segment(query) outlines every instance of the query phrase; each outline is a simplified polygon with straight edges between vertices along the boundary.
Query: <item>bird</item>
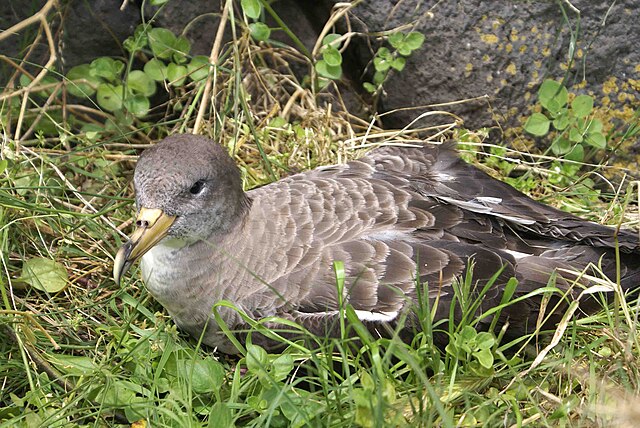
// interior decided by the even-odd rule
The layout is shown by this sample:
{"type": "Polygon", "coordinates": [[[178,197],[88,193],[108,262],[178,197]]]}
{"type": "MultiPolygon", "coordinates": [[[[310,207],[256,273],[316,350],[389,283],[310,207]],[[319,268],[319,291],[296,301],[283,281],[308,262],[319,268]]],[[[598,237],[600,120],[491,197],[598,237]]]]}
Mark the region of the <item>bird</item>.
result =
{"type": "MultiPolygon", "coordinates": [[[[477,328],[506,327],[507,337],[517,338],[535,329],[542,311],[550,309],[547,322],[558,323],[569,302],[578,298],[580,292],[604,276],[618,282],[624,291],[640,286],[640,242],[635,231],[619,230],[580,218],[534,200],[459,158],[454,141],[416,147],[399,145],[378,147],[357,160],[290,175],[270,184],[244,191],[241,173],[225,147],[202,135],[173,134],[142,152],[134,171],[135,200],[137,208],[136,229],[115,255],[113,275],[116,284],[139,258],[143,280],[150,294],[166,309],[180,329],[225,354],[239,354],[237,343],[244,343],[252,320],[283,320],[268,327],[285,331],[294,323],[314,335],[336,336],[346,307],[374,334],[382,336],[394,332],[409,339],[421,329],[415,302],[421,298],[431,304],[433,321],[447,323],[451,316],[457,320],[462,316],[455,290],[469,280],[472,294],[482,298],[475,314],[481,314],[500,304],[510,280],[518,283],[504,310],[478,320],[477,328]],[[559,291],[555,308],[544,304],[543,294],[535,292],[551,284],[559,291]],[[335,266],[343,266],[342,280],[337,279],[335,266]]],[[[258,335],[260,345],[275,350],[283,343],[276,338],[258,335]]],[[[439,329],[437,344],[447,344],[447,327],[439,329]]],[[[587,313],[593,304],[581,303],[587,313]]]]}

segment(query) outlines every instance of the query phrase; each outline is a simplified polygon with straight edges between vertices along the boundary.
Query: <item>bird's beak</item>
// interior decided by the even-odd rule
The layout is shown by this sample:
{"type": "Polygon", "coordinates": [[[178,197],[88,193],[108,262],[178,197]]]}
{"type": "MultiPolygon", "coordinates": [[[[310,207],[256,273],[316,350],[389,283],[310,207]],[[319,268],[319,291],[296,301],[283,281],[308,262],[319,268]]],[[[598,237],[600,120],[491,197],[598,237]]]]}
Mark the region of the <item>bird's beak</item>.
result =
{"type": "Polygon", "coordinates": [[[142,207],[139,212],[136,220],[137,228],[126,243],[120,248],[115,257],[114,263],[113,274],[114,281],[119,285],[122,276],[126,273],[133,263],[148,251],[166,235],[168,230],[175,220],[176,217],[165,214],[161,209],[151,209],[142,207]]]}

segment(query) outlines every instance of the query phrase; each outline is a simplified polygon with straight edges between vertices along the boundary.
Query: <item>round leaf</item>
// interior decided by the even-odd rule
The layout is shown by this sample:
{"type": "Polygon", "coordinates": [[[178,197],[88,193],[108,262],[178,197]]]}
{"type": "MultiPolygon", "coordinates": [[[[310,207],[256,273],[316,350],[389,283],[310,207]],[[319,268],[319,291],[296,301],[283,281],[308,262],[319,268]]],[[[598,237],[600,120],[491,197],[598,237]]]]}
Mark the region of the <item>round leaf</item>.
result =
{"type": "Polygon", "coordinates": [[[23,265],[22,274],[20,280],[39,290],[55,293],[61,291],[67,286],[68,280],[68,276],[66,268],[61,264],[51,259],[38,257],[27,260],[23,265]]]}
{"type": "Polygon", "coordinates": [[[121,74],[124,69],[124,64],[123,62],[106,57],[100,57],[93,61],[90,66],[90,74],[96,77],[101,77],[108,81],[112,82],[120,79],[121,74]]]}
{"type": "Polygon", "coordinates": [[[315,68],[319,75],[326,78],[334,80],[340,79],[342,72],[341,66],[330,66],[323,60],[321,60],[316,63],[315,68]]]}
{"type": "Polygon", "coordinates": [[[572,101],[571,106],[573,110],[574,116],[582,118],[588,116],[592,112],[593,108],[593,97],[586,95],[579,95],[572,101]]]}
{"type": "Polygon", "coordinates": [[[423,44],[425,40],[425,35],[421,33],[417,32],[411,32],[406,36],[405,41],[406,46],[408,49],[415,50],[419,49],[423,44]]]}
{"type": "Polygon", "coordinates": [[[124,102],[124,107],[132,114],[137,117],[143,117],[147,115],[149,111],[150,107],[150,103],[148,98],[141,94],[137,94],[128,97],[124,102]]]}
{"type": "Polygon", "coordinates": [[[568,139],[564,138],[559,138],[551,145],[551,149],[554,154],[558,156],[563,155],[571,151],[572,145],[570,141],[568,139]]]}
{"type": "Polygon", "coordinates": [[[179,65],[174,63],[170,63],[167,67],[167,77],[169,81],[172,86],[182,86],[185,82],[188,71],[186,66],[179,65]]]}
{"type": "MultiPolygon", "coordinates": [[[[323,46],[329,45],[333,42],[341,37],[341,35],[339,34],[334,33],[330,33],[323,38],[322,43],[323,46]]],[[[339,46],[333,46],[337,48],[339,46]]]]}
{"type": "Polygon", "coordinates": [[[582,162],[584,159],[584,149],[582,145],[578,144],[573,147],[571,151],[565,155],[565,159],[578,162],[582,162]]]}
{"type": "Polygon", "coordinates": [[[262,6],[259,0],[241,0],[241,5],[242,9],[246,16],[252,19],[257,20],[260,16],[262,10],[262,6]]]}
{"type": "Polygon", "coordinates": [[[123,99],[123,86],[119,85],[114,85],[107,83],[98,85],[96,97],[99,106],[108,111],[114,111],[118,110],[122,107],[123,99]]]}
{"type": "Polygon", "coordinates": [[[579,143],[583,141],[583,136],[581,132],[576,128],[574,127],[569,130],[569,140],[573,142],[579,143]]]}
{"type": "Polygon", "coordinates": [[[149,31],[148,36],[149,44],[155,56],[162,59],[169,59],[172,55],[176,39],[175,35],[170,30],[163,28],[154,28],[149,31]]]}
{"type": "Polygon", "coordinates": [[[597,132],[595,133],[591,133],[587,134],[585,141],[590,145],[597,148],[602,149],[606,148],[606,143],[607,145],[606,137],[601,133],[597,132]]]}
{"type": "Polygon", "coordinates": [[[220,363],[211,358],[207,358],[205,359],[199,359],[193,362],[193,368],[192,387],[195,392],[201,394],[207,393],[219,390],[224,381],[224,369],[220,363]]]}
{"type": "Polygon", "coordinates": [[[187,66],[188,73],[191,80],[195,81],[199,81],[205,79],[208,75],[210,66],[208,57],[204,56],[195,56],[187,66]]]}
{"type": "Polygon", "coordinates": [[[404,41],[405,37],[406,36],[402,33],[400,32],[396,32],[389,35],[388,38],[389,43],[396,49],[400,47],[404,41]]]}
{"type": "Polygon", "coordinates": [[[166,66],[163,62],[156,58],[154,58],[147,62],[144,66],[144,73],[148,75],[152,79],[156,81],[161,81],[165,80],[166,76],[166,66]]]}
{"type": "Polygon", "coordinates": [[[254,40],[259,41],[264,41],[268,40],[270,36],[271,30],[268,26],[261,22],[257,22],[249,25],[251,36],[254,40]]]}
{"type": "Polygon", "coordinates": [[[336,67],[340,66],[342,62],[342,58],[341,54],[337,48],[331,46],[327,46],[323,51],[323,58],[327,65],[331,67],[336,67]]]}
{"type": "Polygon", "coordinates": [[[545,80],[540,87],[538,91],[538,95],[541,105],[551,111],[556,112],[567,104],[568,96],[568,91],[561,83],[551,80],[545,80]],[[553,99],[553,104],[549,104],[553,99]]]}
{"type": "Polygon", "coordinates": [[[130,72],[127,79],[127,86],[130,91],[135,94],[140,94],[146,97],[148,97],[154,94],[156,90],[156,85],[153,79],[144,72],[140,70],[135,70],[130,72]]]}
{"type": "Polygon", "coordinates": [[[175,41],[172,47],[174,51],[172,55],[173,60],[178,63],[183,63],[187,61],[187,57],[191,49],[191,45],[189,41],[184,37],[178,37],[175,41]]]}
{"type": "Polygon", "coordinates": [[[524,126],[525,131],[533,135],[538,136],[543,136],[547,134],[549,130],[550,122],[548,118],[544,115],[540,113],[533,113],[528,119],[524,126]]]}
{"type": "Polygon", "coordinates": [[[67,74],[67,78],[69,81],[67,84],[67,89],[70,94],[77,97],[88,97],[94,95],[96,91],[96,87],[101,83],[101,79],[91,74],[91,68],[89,64],[83,64],[71,68],[67,74]]]}
{"type": "Polygon", "coordinates": [[[398,71],[402,71],[404,68],[406,63],[406,59],[402,57],[398,57],[391,61],[391,68],[392,68],[398,71]]]}

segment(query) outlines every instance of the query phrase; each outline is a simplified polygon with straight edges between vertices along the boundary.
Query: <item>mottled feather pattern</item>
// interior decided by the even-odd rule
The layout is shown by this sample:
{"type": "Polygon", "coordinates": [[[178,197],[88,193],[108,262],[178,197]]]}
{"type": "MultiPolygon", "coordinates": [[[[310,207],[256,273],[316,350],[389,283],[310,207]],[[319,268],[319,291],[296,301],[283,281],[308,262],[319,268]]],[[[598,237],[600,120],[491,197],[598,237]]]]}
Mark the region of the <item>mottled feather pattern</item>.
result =
{"type": "MultiPolygon", "coordinates": [[[[416,303],[416,283],[427,284],[426,292],[432,303],[439,302],[436,318],[448,318],[454,283],[462,278],[471,264],[477,290],[501,269],[498,279],[484,298],[480,311],[485,311],[499,304],[505,283],[513,276],[519,281],[517,296],[546,285],[552,272],[567,278],[557,280],[558,287],[572,288],[574,278],[560,269],[581,269],[604,258],[603,271],[613,278],[616,264],[611,262],[614,244],[613,229],[592,223],[536,202],[460,160],[451,144],[439,146],[381,148],[349,164],[326,167],[288,177],[275,183],[247,192],[247,207],[225,233],[212,232],[210,237],[179,249],[181,257],[190,261],[188,266],[171,265],[171,257],[163,242],[145,258],[145,280],[152,293],[169,311],[183,328],[193,333],[204,325],[213,304],[226,298],[253,317],[277,316],[298,321],[312,332],[330,332],[339,312],[333,261],[343,261],[346,270],[345,299],[375,331],[384,331],[379,323],[393,325],[416,303]]],[[[633,233],[622,231],[618,237],[622,254],[623,288],[637,287],[640,268],[638,238],[633,233]]],[[[539,304],[533,299],[503,312],[501,322],[509,321],[514,335],[521,334],[536,321],[539,304]]],[[[204,342],[230,351],[213,322],[204,342]]],[[[241,329],[246,327],[234,311],[222,311],[230,328],[241,329]]],[[[139,203],[152,199],[151,192],[141,188],[149,181],[138,180],[139,203]]],[[[172,180],[171,173],[163,175],[163,182],[172,180]]]]}

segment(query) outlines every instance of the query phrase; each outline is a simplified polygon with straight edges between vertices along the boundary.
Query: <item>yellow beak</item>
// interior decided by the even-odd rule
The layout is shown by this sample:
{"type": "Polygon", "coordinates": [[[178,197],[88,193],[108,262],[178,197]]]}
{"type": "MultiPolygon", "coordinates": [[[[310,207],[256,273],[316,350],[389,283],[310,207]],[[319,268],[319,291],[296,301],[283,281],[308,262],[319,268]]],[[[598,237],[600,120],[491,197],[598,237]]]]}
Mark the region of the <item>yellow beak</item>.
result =
{"type": "Polygon", "coordinates": [[[126,243],[120,248],[115,257],[113,272],[113,279],[119,285],[122,277],[128,270],[134,262],[148,251],[162,239],[166,235],[168,230],[175,220],[176,216],[169,216],[159,209],[151,209],[142,207],[139,212],[136,221],[137,228],[126,243]]]}

